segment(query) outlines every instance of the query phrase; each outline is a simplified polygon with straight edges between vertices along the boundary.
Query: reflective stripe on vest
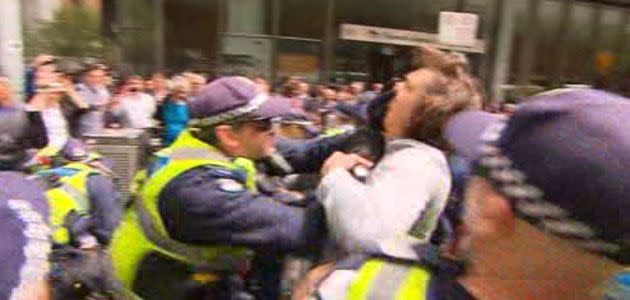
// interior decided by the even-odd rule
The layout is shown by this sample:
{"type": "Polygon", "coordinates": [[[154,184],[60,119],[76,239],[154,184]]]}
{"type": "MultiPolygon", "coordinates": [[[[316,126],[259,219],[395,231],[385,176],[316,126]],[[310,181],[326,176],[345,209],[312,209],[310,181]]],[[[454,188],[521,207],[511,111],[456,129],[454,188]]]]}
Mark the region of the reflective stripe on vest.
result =
{"type": "MultiPolygon", "coordinates": [[[[50,221],[53,227],[53,240],[57,243],[68,244],[70,236],[65,221],[66,217],[70,212],[75,211],[80,214],[88,214],[91,208],[91,204],[87,188],[87,183],[89,176],[96,174],[101,174],[100,171],[82,163],[71,163],[61,168],[72,169],[79,171],[75,174],[67,177],[63,177],[59,180],[62,185],[48,190],[46,194],[51,207],[50,221]]],[[[48,172],[54,172],[54,169],[50,171],[48,172]]]]}
{"type": "Polygon", "coordinates": [[[323,137],[331,137],[343,134],[347,132],[348,130],[343,128],[335,127],[325,130],[325,132],[320,136],[323,137]]]}
{"type": "MultiPolygon", "coordinates": [[[[230,264],[231,259],[235,257],[247,257],[251,253],[244,248],[225,246],[212,246],[206,247],[194,246],[176,241],[169,237],[160,215],[158,206],[160,193],[169,182],[185,172],[198,167],[210,165],[221,167],[229,170],[244,169],[247,173],[247,189],[255,190],[255,170],[253,162],[245,159],[238,159],[233,162],[213,147],[193,137],[188,131],[184,131],[171,146],[164,151],[160,151],[160,155],[168,156],[169,160],[167,164],[150,175],[142,189],[141,197],[136,197],[135,204],[139,224],[148,240],[154,244],[156,250],[181,261],[199,264],[216,263],[221,260],[226,264],[230,264]]],[[[177,201],[177,199],[168,199],[168,201],[177,201]]]]}
{"type": "Polygon", "coordinates": [[[369,260],[360,269],[357,277],[350,287],[347,299],[352,300],[375,300],[396,299],[400,300],[407,299],[417,299],[421,300],[426,299],[430,278],[430,274],[428,270],[414,265],[409,265],[387,262],[380,260],[369,260]]]}

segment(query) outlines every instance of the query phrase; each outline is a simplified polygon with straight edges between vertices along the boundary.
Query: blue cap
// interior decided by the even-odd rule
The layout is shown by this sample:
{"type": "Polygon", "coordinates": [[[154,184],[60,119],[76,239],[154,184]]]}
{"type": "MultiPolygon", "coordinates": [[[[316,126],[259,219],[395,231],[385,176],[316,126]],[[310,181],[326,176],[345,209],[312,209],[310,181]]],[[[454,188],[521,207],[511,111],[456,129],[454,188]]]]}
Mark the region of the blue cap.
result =
{"type": "Polygon", "coordinates": [[[380,131],[384,131],[384,121],[389,105],[396,95],[395,91],[392,90],[381,94],[369,102],[366,108],[367,123],[374,129],[380,131]]]}
{"type": "Polygon", "coordinates": [[[89,156],[89,151],[86,145],[81,141],[77,139],[71,138],[65,145],[63,149],[63,157],[70,161],[80,161],[85,159],[89,156]]]}
{"type": "Polygon", "coordinates": [[[484,112],[465,112],[452,117],[445,129],[445,136],[458,153],[475,161],[477,173],[491,180],[498,191],[509,198],[517,215],[545,231],[572,240],[584,248],[601,253],[625,263],[630,262],[630,164],[630,101],[620,96],[596,90],[583,89],[555,91],[533,97],[520,106],[511,118],[506,119],[484,112]]]}
{"type": "Polygon", "coordinates": [[[202,88],[200,95],[191,100],[188,104],[192,115],[191,126],[209,126],[232,120],[244,115],[254,115],[261,118],[272,118],[279,117],[291,110],[290,109],[289,103],[278,97],[270,97],[258,89],[254,82],[244,77],[223,77],[212,82],[202,88]]]}
{"type": "Polygon", "coordinates": [[[366,116],[364,105],[358,104],[354,105],[346,103],[339,103],[335,105],[335,111],[345,117],[365,123],[367,120],[367,114],[366,116]]]}

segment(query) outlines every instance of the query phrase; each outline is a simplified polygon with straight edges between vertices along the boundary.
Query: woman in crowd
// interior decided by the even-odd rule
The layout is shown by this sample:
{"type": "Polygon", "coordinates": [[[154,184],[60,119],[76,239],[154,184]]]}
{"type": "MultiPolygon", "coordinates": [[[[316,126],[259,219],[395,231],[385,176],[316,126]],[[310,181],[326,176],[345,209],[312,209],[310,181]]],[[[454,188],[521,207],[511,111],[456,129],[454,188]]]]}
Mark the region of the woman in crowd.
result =
{"type": "Polygon", "coordinates": [[[190,91],[190,85],[187,79],[183,77],[175,77],[172,81],[171,93],[161,108],[161,119],[164,124],[165,130],[163,138],[163,142],[165,146],[170,145],[179,135],[182,130],[185,129],[190,118],[190,114],[187,103],[190,91]]]}
{"type": "Polygon", "coordinates": [[[81,116],[88,112],[89,104],[83,100],[74,87],[74,84],[67,79],[62,82],[55,82],[39,87],[35,95],[27,108],[41,111],[41,116],[45,125],[48,142],[48,146],[62,148],[71,137],[76,138],[80,138],[80,120],[81,116]]]}

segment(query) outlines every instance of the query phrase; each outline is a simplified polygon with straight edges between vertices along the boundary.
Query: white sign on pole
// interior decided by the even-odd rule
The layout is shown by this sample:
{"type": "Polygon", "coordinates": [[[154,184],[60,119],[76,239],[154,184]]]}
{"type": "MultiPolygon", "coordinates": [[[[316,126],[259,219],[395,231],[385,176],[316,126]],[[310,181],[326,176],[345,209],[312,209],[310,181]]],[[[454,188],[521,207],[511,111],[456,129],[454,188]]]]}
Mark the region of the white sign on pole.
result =
{"type": "Polygon", "coordinates": [[[450,44],[441,42],[436,34],[379,27],[350,24],[341,24],[340,29],[340,39],[389,44],[411,46],[417,46],[427,44],[443,49],[473,53],[485,53],[485,42],[482,40],[474,39],[472,43],[468,44],[450,44]]]}
{"type": "Polygon", "coordinates": [[[478,29],[479,19],[476,14],[453,12],[440,12],[439,21],[439,28],[438,39],[441,43],[462,46],[473,46],[477,41],[476,37],[478,29]]]}

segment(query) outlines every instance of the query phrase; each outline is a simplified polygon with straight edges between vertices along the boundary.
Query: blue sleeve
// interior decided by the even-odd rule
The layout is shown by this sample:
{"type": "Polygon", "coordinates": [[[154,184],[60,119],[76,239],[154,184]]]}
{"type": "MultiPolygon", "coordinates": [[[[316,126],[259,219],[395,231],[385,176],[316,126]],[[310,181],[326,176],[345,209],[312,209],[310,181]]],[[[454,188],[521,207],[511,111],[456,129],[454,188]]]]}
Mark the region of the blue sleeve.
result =
{"type": "Polygon", "coordinates": [[[89,196],[91,203],[91,214],[94,227],[93,231],[100,243],[108,244],[111,239],[113,233],[121,219],[123,209],[118,197],[118,193],[113,183],[112,179],[101,175],[94,175],[89,178],[87,183],[89,196]]]}
{"type": "Polygon", "coordinates": [[[318,203],[314,202],[308,207],[295,207],[283,204],[267,196],[257,195],[245,190],[238,182],[237,178],[227,175],[228,171],[202,167],[187,172],[169,183],[159,196],[159,209],[167,230],[172,238],[188,243],[201,245],[216,244],[243,246],[256,250],[279,252],[305,252],[319,249],[325,237],[326,231],[323,209],[318,203]],[[237,189],[225,189],[225,181],[232,183],[237,189]]]}
{"type": "Polygon", "coordinates": [[[291,165],[296,173],[318,173],[326,159],[336,151],[341,151],[346,147],[348,142],[351,138],[351,133],[327,138],[319,138],[303,141],[292,140],[279,137],[277,141],[277,148],[280,153],[291,165]]]}

